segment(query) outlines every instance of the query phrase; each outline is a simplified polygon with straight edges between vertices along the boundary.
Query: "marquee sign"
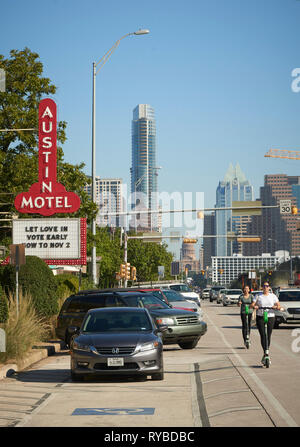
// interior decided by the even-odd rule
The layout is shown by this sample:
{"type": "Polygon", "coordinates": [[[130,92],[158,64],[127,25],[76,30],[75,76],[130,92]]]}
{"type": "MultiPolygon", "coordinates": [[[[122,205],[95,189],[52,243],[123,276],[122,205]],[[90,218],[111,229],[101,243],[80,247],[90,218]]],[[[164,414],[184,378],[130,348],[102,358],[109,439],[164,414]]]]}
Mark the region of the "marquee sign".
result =
{"type": "Polygon", "coordinates": [[[47,98],[42,100],[39,105],[39,181],[31,186],[28,192],[24,192],[17,195],[14,203],[17,210],[21,213],[25,213],[40,214],[44,216],[49,216],[59,213],[73,213],[79,209],[80,205],[80,199],[78,195],[73,192],[67,192],[64,186],[57,182],[57,116],[56,103],[51,99],[47,98]]]}
{"type": "Polygon", "coordinates": [[[50,219],[38,218],[33,219],[17,219],[13,220],[13,244],[25,244],[26,256],[37,256],[44,260],[47,264],[54,265],[86,265],[86,218],[69,218],[65,219],[55,218],[50,219]]]}

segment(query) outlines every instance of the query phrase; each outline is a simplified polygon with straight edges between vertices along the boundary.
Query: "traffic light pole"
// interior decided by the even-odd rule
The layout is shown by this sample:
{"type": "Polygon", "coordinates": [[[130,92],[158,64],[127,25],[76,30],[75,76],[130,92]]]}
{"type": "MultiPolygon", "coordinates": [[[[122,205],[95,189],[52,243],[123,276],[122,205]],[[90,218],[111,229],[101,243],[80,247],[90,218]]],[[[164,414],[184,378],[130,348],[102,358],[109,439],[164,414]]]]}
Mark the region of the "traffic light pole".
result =
{"type": "MultiPolygon", "coordinates": [[[[124,235],[124,262],[127,267],[127,254],[128,254],[127,250],[127,246],[128,236],[125,228],[124,235]]],[[[126,289],[127,285],[127,276],[126,274],[124,281],[124,286],[126,289]]]]}

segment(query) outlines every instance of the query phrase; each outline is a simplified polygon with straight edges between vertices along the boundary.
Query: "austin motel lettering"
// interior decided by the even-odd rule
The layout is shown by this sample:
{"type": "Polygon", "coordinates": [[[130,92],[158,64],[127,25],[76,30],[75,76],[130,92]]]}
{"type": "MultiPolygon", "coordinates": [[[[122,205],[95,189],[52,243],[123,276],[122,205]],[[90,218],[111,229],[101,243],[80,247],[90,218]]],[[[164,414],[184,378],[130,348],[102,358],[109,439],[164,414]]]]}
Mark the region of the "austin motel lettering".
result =
{"type": "Polygon", "coordinates": [[[55,102],[48,98],[41,101],[39,105],[39,181],[31,186],[28,192],[18,194],[15,200],[15,208],[22,213],[35,213],[47,216],[59,213],[72,213],[78,210],[80,206],[80,198],[74,192],[67,192],[64,186],[57,182],[57,147],[56,143],[57,137],[57,129],[56,106],[55,102]]]}

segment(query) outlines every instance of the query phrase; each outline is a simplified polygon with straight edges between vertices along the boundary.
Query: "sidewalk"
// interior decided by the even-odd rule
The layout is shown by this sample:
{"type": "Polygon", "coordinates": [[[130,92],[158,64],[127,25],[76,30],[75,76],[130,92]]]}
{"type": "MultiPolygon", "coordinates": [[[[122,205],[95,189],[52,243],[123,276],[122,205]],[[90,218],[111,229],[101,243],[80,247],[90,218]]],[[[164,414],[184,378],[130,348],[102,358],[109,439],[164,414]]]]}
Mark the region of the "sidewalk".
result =
{"type": "Polygon", "coordinates": [[[3,378],[8,377],[16,372],[21,371],[25,369],[35,363],[64,349],[65,345],[63,341],[53,340],[55,341],[44,342],[38,343],[32,347],[31,351],[28,353],[24,359],[18,362],[15,359],[15,363],[0,364],[0,380],[5,379],[3,378]]]}

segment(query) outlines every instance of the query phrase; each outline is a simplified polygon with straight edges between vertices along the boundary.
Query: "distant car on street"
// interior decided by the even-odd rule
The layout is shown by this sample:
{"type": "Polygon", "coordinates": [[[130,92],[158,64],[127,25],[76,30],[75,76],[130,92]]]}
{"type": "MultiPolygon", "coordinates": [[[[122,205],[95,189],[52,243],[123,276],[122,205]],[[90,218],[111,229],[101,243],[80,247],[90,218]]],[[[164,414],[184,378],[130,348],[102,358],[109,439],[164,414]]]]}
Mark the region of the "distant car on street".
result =
{"type": "Polygon", "coordinates": [[[278,298],[281,305],[281,310],[275,310],[275,323],[274,327],[278,328],[280,324],[284,323],[285,324],[300,324],[300,289],[288,288],[290,289],[281,289],[278,293],[278,298]]]}
{"type": "Polygon", "coordinates": [[[209,296],[210,302],[212,302],[217,299],[217,295],[219,291],[220,290],[224,289],[224,286],[212,286],[210,290],[210,298],[209,296]]]}
{"type": "Polygon", "coordinates": [[[244,293],[243,292],[241,289],[226,289],[223,294],[223,306],[226,306],[232,304],[237,304],[240,296],[244,293]]]}
{"type": "Polygon", "coordinates": [[[208,299],[210,296],[210,289],[208,288],[206,288],[202,290],[201,294],[201,298],[204,299],[208,299]]]}
{"type": "Polygon", "coordinates": [[[217,304],[221,304],[223,299],[223,294],[225,293],[226,289],[221,289],[217,291],[217,299],[216,297],[217,304]]]}

